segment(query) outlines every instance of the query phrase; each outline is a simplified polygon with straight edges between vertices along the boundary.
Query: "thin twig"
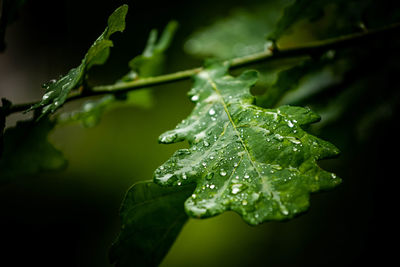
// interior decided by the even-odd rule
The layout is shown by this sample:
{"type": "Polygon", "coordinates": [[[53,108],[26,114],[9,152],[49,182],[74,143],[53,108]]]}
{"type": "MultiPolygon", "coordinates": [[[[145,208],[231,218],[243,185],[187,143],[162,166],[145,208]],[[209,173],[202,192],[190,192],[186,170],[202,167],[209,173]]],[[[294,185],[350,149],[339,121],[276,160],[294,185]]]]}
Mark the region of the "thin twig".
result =
{"type": "MultiPolygon", "coordinates": [[[[369,40],[381,37],[390,36],[388,35],[400,32],[400,23],[396,23],[379,29],[372,30],[365,32],[351,34],[329,39],[309,43],[299,46],[291,48],[267,50],[263,52],[233,59],[225,62],[230,64],[230,69],[235,69],[247,66],[278,59],[296,57],[306,55],[318,55],[330,49],[337,49],[350,46],[367,44],[369,40]]],[[[163,75],[136,80],[129,82],[118,83],[109,85],[94,86],[84,93],[77,92],[73,93],[67,98],[66,102],[72,101],[86,97],[109,94],[118,94],[128,92],[134,90],[171,83],[188,79],[202,71],[202,67],[191,69],[163,75]]],[[[8,110],[7,115],[12,113],[24,111],[38,102],[30,103],[12,105],[8,110]]]]}

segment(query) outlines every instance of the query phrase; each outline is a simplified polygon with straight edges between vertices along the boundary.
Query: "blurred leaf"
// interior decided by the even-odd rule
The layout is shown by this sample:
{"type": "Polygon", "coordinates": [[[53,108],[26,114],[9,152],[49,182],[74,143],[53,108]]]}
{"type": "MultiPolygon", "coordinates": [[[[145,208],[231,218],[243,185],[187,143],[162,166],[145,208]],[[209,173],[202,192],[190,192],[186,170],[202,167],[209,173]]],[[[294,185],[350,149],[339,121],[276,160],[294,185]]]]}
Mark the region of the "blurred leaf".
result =
{"type": "Polygon", "coordinates": [[[197,186],[193,195],[185,203],[186,210],[191,217],[207,217],[216,215],[228,210],[237,211],[247,223],[254,225],[270,220],[279,220],[291,218],[309,207],[309,193],[331,188],[339,184],[340,180],[333,174],[320,169],[316,162],[317,160],[337,155],[339,151],[331,144],[305,132],[303,127],[319,120],[319,116],[308,109],[299,107],[285,106],[275,109],[264,109],[253,105],[254,99],[248,89],[255,84],[258,76],[255,71],[246,71],[237,78],[227,75],[228,66],[210,65],[195,77],[195,84],[190,92],[191,100],[197,103],[192,114],[174,129],[161,135],[159,139],[160,143],[172,143],[185,140],[189,142],[190,148],[178,150],[169,160],[157,169],[154,175],[155,182],[161,185],[178,186],[196,182],[197,186]]]}
{"type": "Polygon", "coordinates": [[[120,234],[110,250],[110,261],[118,266],[157,266],[169,250],[183,226],[188,218],[184,210],[183,205],[185,199],[190,196],[193,191],[194,186],[190,185],[182,188],[166,188],[155,184],[151,181],[143,181],[135,184],[127,193],[122,205],[120,213],[121,219],[122,229],[120,234]]]}
{"type": "MultiPolygon", "coordinates": [[[[368,6],[371,5],[372,0],[358,1],[360,0],[339,0],[335,1],[325,0],[316,1],[310,0],[296,0],[286,7],[282,16],[279,20],[274,30],[268,35],[268,39],[273,40],[278,40],[290,28],[295,24],[303,20],[307,20],[314,22],[326,16],[328,16],[327,20],[322,23],[313,23],[317,27],[323,26],[319,31],[319,37],[326,38],[358,31],[364,26],[363,16],[368,6]]],[[[309,28],[308,31],[312,30],[312,23],[309,28]]]]}
{"type": "Polygon", "coordinates": [[[125,27],[125,17],[128,10],[128,5],[123,5],[115,10],[108,20],[108,26],[105,30],[89,49],[82,62],[78,67],[72,69],[64,76],[57,80],[54,80],[44,85],[46,92],[40,102],[30,108],[28,111],[40,108],[42,108],[41,117],[49,113],[53,112],[64,104],[71,90],[80,86],[84,81],[86,72],[94,65],[99,65],[104,64],[108,57],[110,48],[113,44],[111,40],[109,40],[110,36],[117,31],[123,31],[125,27]]]}
{"type": "Polygon", "coordinates": [[[47,139],[49,134],[54,127],[55,123],[51,122],[48,118],[44,118],[38,122],[31,120],[18,122],[15,127],[7,129],[4,134],[4,146],[3,155],[0,161],[0,182],[5,182],[14,176],[28,175],[44,171],[50,171],[63,169],[67,164],[67,162],[60,151],[51,145],[47,139]]]}
{"type": "Polygon", "coordinates": [[[23,5],[25,4],[26,0],[1,0],[0,3],[0,53],[4,50],[6,45],[5,42],[4,38],[5,38],[6,27],[17,19],[19,10],[20,10],[23,5]]]}
{"type": "Polygon", "coordinates": [[[299,61],[299,63],[290,68],[282,70],[278,73],[274,82],[265,88],[265,93],[256,97],[256,102],[258,106],[268,108],[284,104],[298,104],[304,99],[333,86],[341,82],[345,73],[351,69],[352,63],[348,59],[341,57],[335,57],[335,51],[330,50],[321,57],[299,61]]]}
{"type": "Polygon", "coordinates": [[[273,30],[282,10],[291,1],[289,0],[271,2],[248,9],[239,9],[235,10],[228,16],[217,21],[213,24],[197,31],[190,36],[184,47],[186,52],[195,56],[204,57],[215,57],[225,59],[243,56],[263,51],[267,44],[265,36],[273,30]]]}
{"type": "Polygon", "coordinates": [[[131,71],[120,80],[123,82],[130,81],[137,78],[141,78],[155,76],[162,74],[164,68],[165,58],[164,52],[167,50],[171,43],[178,26],[178,24],[176,21],[172,21],[167,24],[161,36],[157,43],[157,36],[158,34],[156,29],[153,29],[150,33],[146,46],[142,54],[137,56],[130,61],[129,64],[131,71]]]}

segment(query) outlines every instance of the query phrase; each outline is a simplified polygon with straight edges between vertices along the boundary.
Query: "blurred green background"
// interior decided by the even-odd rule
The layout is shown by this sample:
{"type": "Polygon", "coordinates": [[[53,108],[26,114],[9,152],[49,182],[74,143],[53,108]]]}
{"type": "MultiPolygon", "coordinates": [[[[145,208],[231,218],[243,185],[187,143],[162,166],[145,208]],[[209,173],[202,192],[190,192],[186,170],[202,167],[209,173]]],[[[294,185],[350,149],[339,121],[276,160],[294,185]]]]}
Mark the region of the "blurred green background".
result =
{"type": "MultiPolygon", "coordinates": [[[[120,107],[105,114],[99,125],[93,128],[84,128],[78,124],[59,125],[50,137],[52,143],[64,153],[70,164],[64,172],[42,174],[18,179],[0,187],[0,266],[109,266],[106,252],[119,231],[118,210],[126,190],[136,181],[151,179],[154,170],[179,148],[188,144],[158,145],[157,138],[163,132],[173,128],[191,111],[192,105],[185,96],[191,85],[190,80],[152,88],[154,106],[150,108],[136,107],[120,107]]],[[[320,136],[337,145],[343,154],[337,159],[321,162],[321,166],[338,174],[344,183],[334,191],[312,195],[310,212],[290,221],[267,223],[254,227],[247,226],[237,214],[229,212],[213,218],[201,220],[190,219],[161,266],[342,266],[376,261],[382,264],[394,257],[393,248],[388,242],[398,231],[392,215],[397,214],[394,183],[399,177],[396,166],[399,148],[397,124],[398,106],[396,102],[387,114],[367,128],[367,138],[361,138],[351,113],[343,119],[318,132],[320,136]]],[[[185,42],[194,31],[205,27],[242,9],[257,13],[254,7],[267,1],[204,1],[195,3],[190,1],[166,1],[157,3],[148,1],[122,1],[28,0],[20,13],[19,19],[8,28],[6,36],[7,48],[0,56],[0,95],[18,103],[40,99],[43,92],[40,85],[78,65],[86,50],[104,29],[108,15],[119,5],[127,2],[130,6],[125,33],[114,35],[114,44],[109,61],[105,66],[95,68],[90,77],[94,84],[111,83],[128,71],[128,60],[142,52],[151,28],[162,29],[170,19],[176,19],[181,25],[168,52],[166,73],[202,65],[202,59],[187,54],[183,49],[185,42]]],[[[288,45],[312,38],[312,33],[299,30],[286,39],[288,45]]],[[[369,99],[379,98],[381,88],[377,88],[374,94],[363,96],[369,99]]],[[[22,115],[12,115],[7,123],[11,127],[22,115]]],[[[275,20],[281,14],[271,11],[271,17],[260,17],[267,20],[275,20]]],[[[66,105],[65,111],[81,106],[82,102],[66,105]]],[[[371,61],[371,68],[380,68],[371,61]]],[[[281,5],[287,1],[274,1],[281,5]]],[[[239,55],[241,47],[236,46],[239,55]]]]}

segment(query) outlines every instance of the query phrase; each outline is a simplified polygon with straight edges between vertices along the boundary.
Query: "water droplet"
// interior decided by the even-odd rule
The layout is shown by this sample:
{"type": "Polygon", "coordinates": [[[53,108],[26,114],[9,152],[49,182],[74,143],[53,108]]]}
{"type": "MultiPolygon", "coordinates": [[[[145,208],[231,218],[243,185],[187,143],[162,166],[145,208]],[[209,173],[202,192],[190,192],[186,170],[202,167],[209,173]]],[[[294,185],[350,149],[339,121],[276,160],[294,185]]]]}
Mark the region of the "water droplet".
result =
{"type": "Polygon", "coordinates": [[[244,177],[246,179],[248,179],[250,176],[247,174],[245,174],[244,177]]]}
{"type": "Polygon", "coordinates": [[[191,100],[194,102],[199,100],[199,95],[195,95],[191,97],[191,100]]]}
{"type": "Polygon", "coordinates": [[[242,184],[233,184],[231,188],[231,192],[232,194],[236,194],[243,190],[246,187],[242,184]]]}
{"type": "Polygon", "coordinates": [[[187,177],[185,173],[183,173],[182,176],[183,179],[187,179],[187,177]]]}
{"type": "Polygon", "coordinates": [[[282,141],[284,137],[278,134],[275,134],[275,138],[279,140],[280,141],[282,141]]]}
{"type": "Polygon", "coordinates": [[[52,95],[54,91],[51,91],[43,95],[42,100],[46,100],[47,99],[52,95]]]}
{"type": "Polygon", "coordinates": [[[202,142],[204,143],[204,146],[208,147],[210,144],[206,141],[202,142]]]}
{"type": "Polygon", "coordinates": [[[180,186],[181,184],[181,182],[178,182],[177,185],[180,186]]]}
{"type": "Polygon", "coordinates": [[[288,121],[288,126],[292,128],[293,126],[294,128],[294,124],[290,121],[288,121]]]}
{"type": "Polygon", "coordinates": [[[220,172],[221,177],[222,176],[226,176],[227,173],[222,169],[220,172]]]}
{"type": "Polygon", "coordinates": [[[332,173],[331,176],[333,179],[337,178],[336,174],[332,173]]]}
{"type": "Polygon", "coordinates": [[[236,161],[233,166],[236,167],[238,166],[238,163],[236,161]]]}
{"type": "Polygon", "coordinates": [[[298,150],[295,146],[293,149],[294,152],[298,151],[298,150]]]}
{"type": "Polygon", "coordinates": [[[215,185],[213,183],[211,186],[210,184],[210,189],[214,189],[215,187],[215,185]]]}
{"type": "Polygon", "coordinates": [[[297,144],[301,144],[301,141],[294,137],[290,137],[290,136],[286,138],[292,143],[297,144]]]}
{"type": "Polygon", "coordinates": [[[276,170],[282,170],[282,167],[280,165],[276,164],[272,164],[270,165],[271,167],[272,168],[276,170]]]}
{"type": "Polygon", "coordinates": [[[194,199],[196,199],[197,195],[196,194],[192,194],[191,198],[192,197],[194,199]]]}
{"type": "Polygon", "coordinates": [[[162,166],[159,167],[160,170],[164,170],[164,167],[162,166]]]}
{"type": "Polygon", "coordinates": [[[210,156],[210,159],[213,160],[215,158],[212,156],[210,156]]]}
{"type": "Polygon", "coordinates": [[[242,203],[242,205],[246,206],[248,204],[247,200],[243,200],[242,203]]]}
{"type": "Polygon", "coordinates": [[[210,116],[215,115],[216,112],[215,111],[213,108],[211,108],[208,113],[210,114],[208,115],[212,115],[210,116]]]}

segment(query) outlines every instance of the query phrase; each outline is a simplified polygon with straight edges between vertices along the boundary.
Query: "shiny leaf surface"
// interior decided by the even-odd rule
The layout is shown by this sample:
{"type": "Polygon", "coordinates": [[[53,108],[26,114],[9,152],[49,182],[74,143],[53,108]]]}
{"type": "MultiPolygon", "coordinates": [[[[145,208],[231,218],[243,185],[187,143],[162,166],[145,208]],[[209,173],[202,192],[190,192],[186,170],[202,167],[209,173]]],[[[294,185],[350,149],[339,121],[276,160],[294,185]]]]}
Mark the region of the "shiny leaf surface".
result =
{"type": "Polygon", "coordinates": [[[331,144],[307,133],[303,127],[319,120],[319,116],[308,109],[300,107],[284,106],[274,109],[264,109],[253,105],[254,99],[248,89],[256,83],[258,75],[256,71],[246,71],[236,78],[227,74],[227,66],[210,65],[195,77],[195,83],[190,93],[191,100],[197,104],[191,114],[174,129],[161,135],[159,141],[163,143],[172,143],[185,140],[189,142],[191,148],[178,150],[169,160],[157,169],[154,175],[155,182],[161,185],[179,186],[196,181],[197,186],[192,196],[185,203],[186,210],[191,217],[207,217],[216,215],[228,210],[237,211],[247,223],[255,225],[265,221],[288,219],[306,210],[309,205],[309,193],[332,188],[340,183],[340,179],[334,174],[322,170],[317,164],[317,160],[337,155],[339,150],[331,144]]]}

